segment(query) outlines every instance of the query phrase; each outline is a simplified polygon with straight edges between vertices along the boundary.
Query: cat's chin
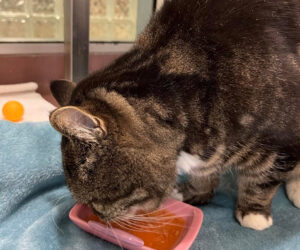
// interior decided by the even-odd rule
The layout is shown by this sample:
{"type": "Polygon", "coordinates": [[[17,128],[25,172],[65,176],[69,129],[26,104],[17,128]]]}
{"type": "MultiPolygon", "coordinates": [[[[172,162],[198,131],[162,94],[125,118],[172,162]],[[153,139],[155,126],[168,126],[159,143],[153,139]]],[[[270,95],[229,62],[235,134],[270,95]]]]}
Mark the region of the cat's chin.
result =
{"type": "Polygon", "coordinates": [[[158,209],[161,203],[161,200],[156,198],[147,201],[141,204],[134,205],[127,210],[126,215],[130,216],[141,215],[146,213],[150,213],[158,209]]]}

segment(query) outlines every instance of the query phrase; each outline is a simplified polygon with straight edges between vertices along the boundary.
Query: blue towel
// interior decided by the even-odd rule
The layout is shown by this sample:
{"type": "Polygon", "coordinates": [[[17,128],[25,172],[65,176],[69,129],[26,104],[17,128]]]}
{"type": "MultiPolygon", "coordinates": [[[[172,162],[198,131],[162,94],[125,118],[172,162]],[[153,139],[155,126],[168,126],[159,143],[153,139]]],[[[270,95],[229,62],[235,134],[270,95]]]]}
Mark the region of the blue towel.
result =
{"type": "MultiPolygon", "coordinates": [[[[7,250],[15,249],[19,250],[80,249],[119,249],[116,246],[82,231],[69,220],[68,215],[70,209],[75,203],[65,184],[62,168],[60,148],[60,135],[52,129],[48,122],[40,123],[29,123],[15,124],[1,120],[0,125],[0,249],[7,250]]],[[[207,249],[211,250],[218,249],[300,249],[300,211],[288,201],[282,188],[278,192],[273,203],[274,226],[264,232],[259,232],[243,228],[235,221],[233,213],[236,199],[236,187],[233,176],[227,175],[223,179],[219,189],[211,204],[201,207],[204,213],[204,222],[199,234],[191,249],[207,249]]]]}

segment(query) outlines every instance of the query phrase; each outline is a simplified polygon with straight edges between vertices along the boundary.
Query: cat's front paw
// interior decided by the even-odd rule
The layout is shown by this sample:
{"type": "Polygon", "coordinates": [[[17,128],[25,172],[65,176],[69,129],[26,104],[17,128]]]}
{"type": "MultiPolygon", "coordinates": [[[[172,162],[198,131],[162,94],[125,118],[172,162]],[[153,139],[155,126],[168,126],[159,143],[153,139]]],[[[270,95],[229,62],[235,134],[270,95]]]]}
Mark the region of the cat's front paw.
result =
{"type": "Polygon", "coordinates": [[[214,195],[214,191],[217,185],[218,181],[217,181],[213,179],[202,179],[192,175],[190,178],[189,182],[184,182],[178,183],[175,187],[182,196],[184,202],[194,205],[201,205],[209,203],[212,199],[214,195]]]}
{"type": "Polygon", "coordinates": [[[271,215],[267,216],[259,213],[250,212],[245,215],[243,215],[241,211],[237,210],[236,213],[236,217],[237,219],[243,227],[251,228],[252,229],[261,231],[266,229],[273,225],[273,219],[271,215]]]}
{"type": "Polygon", "coordinates": [[[214,195],[214,193],[211,192],[211,193],[192,194],[188,194],[190,195],[184,197],[184,201],[192,205],[204,205],[209,203],[212,199],[214,195]]]}
{"type": "Polygon", "coordinates": [[[177,200],[182,201],[184,200],[183,195],[177,188],[174,188],[171,194],[170,193],[170,197],[177,200]]]}

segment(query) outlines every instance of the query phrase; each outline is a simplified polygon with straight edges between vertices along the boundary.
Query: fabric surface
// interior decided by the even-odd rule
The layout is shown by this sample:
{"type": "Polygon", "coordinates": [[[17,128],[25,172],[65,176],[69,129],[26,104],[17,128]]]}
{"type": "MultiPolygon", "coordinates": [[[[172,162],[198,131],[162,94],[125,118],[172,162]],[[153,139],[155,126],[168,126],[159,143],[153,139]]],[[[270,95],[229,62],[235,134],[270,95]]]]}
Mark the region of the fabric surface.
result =
{"type": "MultiPolygon", "coordinates": [[[[40,123],[25,123],[15,124],[1,120],[0,128],[0,250],[16,250],[82,249],[118,249],[118,247],[82,231],[69,220],[68,213],[74,202],[65,184],[61,163],[60,142],[60,135],[52,129],[48,122],[40,123]]],[[[201,207],[204,213],[204,222],[199,234],[191,249],[227,249],[300,249],[300,210],[292,206],[286,197],[282,187],[275,197],[273,204],[274,226],[263,232],[242,228],[234,219],[234,211],[237,189],[232,175],[227,175],[223,179],[219,189],[211,204],[201,207]]]]}

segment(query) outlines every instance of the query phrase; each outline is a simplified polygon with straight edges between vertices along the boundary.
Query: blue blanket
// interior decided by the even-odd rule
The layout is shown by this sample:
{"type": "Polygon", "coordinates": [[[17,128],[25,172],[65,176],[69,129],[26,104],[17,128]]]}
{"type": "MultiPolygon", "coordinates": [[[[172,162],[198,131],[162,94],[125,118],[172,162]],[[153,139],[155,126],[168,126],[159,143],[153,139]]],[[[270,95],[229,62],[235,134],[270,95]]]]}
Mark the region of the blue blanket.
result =
{"type": "MultiPolygon", "coordinates": [[[[116,246],[86,233],[73,224],[68,217],[68,213],[74,202],[65,184],[62,169],[60,147],[60,135],[50,127],[49,123],[28,123],[18,124],[2,121],[0,125],[0,249],[34,250],[65,249],[118,249],[116,246]]],[[[229,175],[224,177],[217,193],[211,204],[201,207],[204,213],[204,223],[196,240],[191,249],[271,249],[300,249],[300,211],[288,201],[282,188],[278,192],[273,203],[274,226],[264,232],[258,232],[243,228],[235,221],[233,213],[236,199],[236,187],[233,176],[229,175]]]]}

